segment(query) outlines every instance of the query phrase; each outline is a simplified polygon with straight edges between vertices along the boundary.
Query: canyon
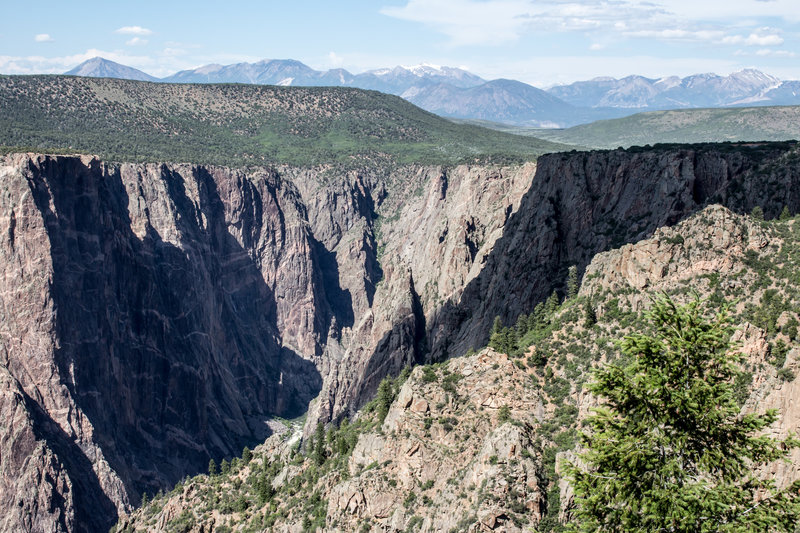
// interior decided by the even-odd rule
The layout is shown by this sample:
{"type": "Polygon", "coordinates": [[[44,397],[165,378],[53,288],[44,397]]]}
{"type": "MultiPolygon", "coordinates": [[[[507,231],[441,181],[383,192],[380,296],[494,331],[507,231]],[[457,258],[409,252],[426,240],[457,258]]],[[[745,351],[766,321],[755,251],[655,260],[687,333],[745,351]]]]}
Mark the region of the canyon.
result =
{"type": "MultiPolygon", "coordinates": [[[[281,165],[242,168],[168,163],[116,163],[85,155],[8,154],[0,162],[0,256],[4,264],[0,292],[0,417],[13,421],[0,436],[0,530],[105,531],[141,502],[141,495],[169,489],[185,477],[205,472],[210,459],[231,458],[264,442],[280,425],[275,421],[308,414],[304,434],[308,438],[318,423],[350,418],[373,396],[384,377],[398,375],[405,367],[448,360],[485,346],[495,316],[509,325],[556,290],[563,293],[568,266],[583,272],[598,254],[643,240],[715,203],[741,214],[760,206],[768,219],[787,209],[800,212],[800,156],[794,142],[745,145],[699,145],[549,154],[522,165],[413,165],[345,170],[281,165]]],[[[400,448],[375,447],[361,452],[363,464],[383,460],[400,448]]],[[[485,362],[504,364],[501,356],[489,354],[472,371],[486,373],[485,362]]],[[[535,466],[532,459],[513,472],[529,479],[535,466]]],[[[484,426],[480,438],[495,432],[494,426],[484,426]]],[[[386,424],[398,424],[392,410],[386,424]]]]}

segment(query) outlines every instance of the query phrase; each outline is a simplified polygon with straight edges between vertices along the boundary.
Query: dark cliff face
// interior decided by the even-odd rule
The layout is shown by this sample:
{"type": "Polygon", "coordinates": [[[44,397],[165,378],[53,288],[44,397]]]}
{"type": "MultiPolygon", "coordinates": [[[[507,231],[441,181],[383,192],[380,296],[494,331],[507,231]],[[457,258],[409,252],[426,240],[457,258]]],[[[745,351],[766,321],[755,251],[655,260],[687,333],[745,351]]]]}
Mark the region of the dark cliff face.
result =
{"type": "Polygon", "coordinates": [[[563,290],[568,266],[577,264],[581,272],[597,253],[647,238],[659,227],[672,225],[709,204],[720,203],[739,213],[749,212],[756,205],[761,206],[768,218],[778,216],[784,205],[794,212],[800,211],[800,159],[794,144],[763,144],[751,146],[700,145],[689,148],[668,148],[565,153],[542,156],[538,162],[536,175],[518,210],[509,220],[479,275],[467,285],[459,302],[451,302],[435,312],[430,322],[431,356],[433,360],[462,353],[471,347],[485,345],[494,316],[500,316],[506,324],[513,323],[520,314],[529,312],[555,288],[563,290]]]}
{"type": "Polygon", "coordinates": [[[4,299],[4,312],[20,341],[5,343],[2,362],[37,409],[31,409],[36,432],[60,461],[75,486],[87,485],[80,499],[77,489],[74,500],[76,523],[96,530],[114,522],[115,507],[138,501],[139,495],[173,484],[186,474],[203,470],[211,457],[229,456],[262,441],[270,433],[265,421],[271,416],[295,417],[303,413],[322,385],[316,365],[280,342],[277,299],[290,289],[315,297],[323,277],[312,261],[313,247],[297,191],[274,175],[263,173],[250,179],[233,172],[195,167],[105,165],[95,160],[41,157],[26,161],[18,179],[4,182],[9,220],[3,253],[7,262],[6,277],[16,274],[19,281],[5,280],[13,294],[4,299]],[[267,280],[261,268],[275,273],[267,280]]]}
{"type": "Polygon", "coordinates": [[[56,311],[55,335],[59,342],[54,355],[61,376],[72,397],[93,423],[102,449],[116,449],[126,465],[133,463],[138,471],[152,471],[155,479],[137,478],[134,486],[158,486],[207,460],[207,455],[227,454],[266,434],[262,418],[267,414],[298,416],[317,392],[321,381],[313,365],[278,343],[274,287],[267,286],[250,254],[256,244],[267,238],[278,256],[306,234],[287,226],[283,212],[297,208],[295,199],[268,175],[255,182],[222,174],[213,175],[203,168],[173,170],[161,166],[159,179],[169,197],[169,229],[176,233],[171,240],[159,234],[157,218],[168,214],[153,212],[156,202],[147,207],[140,236],[131,229],[129,190],[142,186],[138,170],[47,160],[31,166],[28,180],[36,204],[45,219],[53,271],[51,293],[56,311]],[[227,231],[228,224],[241,228],[242,244],[227,231]],[[183,433],[192,445],[176,446],[183,433]],[[193,199],[186,190],[194,189],[193,199]]]}
{"type": "Polygon", "coordinates": [[[237,170],[185,165],[109,165],[89,157],[7,156],[0,166],[0,254],[4,267],[0,285],[0,415],[14,422],[0,431],[0,515],[8,517],[0,529],[15,529],[26,520],[44,530],[72,531],[105,529],[143,493],[167,488],[184,476],[204,470],[210,458],[229,457],[265,439],[270,416],[295,417],[310,407],[310,422],[342,416],[370,398],[381,379],[406,365],[458,355],[484,344],[495,314],[510,323],[563,283],[569,264],[583,269],[596,253],[647,237],[659,226],[672,225],[708,203],[720,202],[742,213],[760,204],[769,218],[786,205],[800,211],[800,165],[793,145],[552,154],[524,167],[410,167],[388,175],[350,172],[330,180],[309,169],[237,170]]]}

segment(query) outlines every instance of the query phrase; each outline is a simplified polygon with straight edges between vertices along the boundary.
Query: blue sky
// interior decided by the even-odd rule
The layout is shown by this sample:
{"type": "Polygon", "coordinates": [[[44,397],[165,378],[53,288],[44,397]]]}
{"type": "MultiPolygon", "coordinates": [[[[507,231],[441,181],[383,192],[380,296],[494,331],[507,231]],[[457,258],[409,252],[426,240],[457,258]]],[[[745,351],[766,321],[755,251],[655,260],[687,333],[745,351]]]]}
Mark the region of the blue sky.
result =
{"type": "Polygon", "coordinates": [[[313,2],[303,0],[202,2],[162,1],[75,2],[34,0],[5,7],[0,26],[0,74],[60,73],[97,54],[160,76],[210,63],[230,63],[271,58],[295,58],[317,69],[343,67],[355,73],[374,68],[425,63],[463,67],[488,79],[503,77],[517,79],[541,87],[605,75],[619,77],[635,73],[655,77],[710,72],[725,74],[751,66],[784,79],[800,79],[800,0],[365,0],[313,2]]]}

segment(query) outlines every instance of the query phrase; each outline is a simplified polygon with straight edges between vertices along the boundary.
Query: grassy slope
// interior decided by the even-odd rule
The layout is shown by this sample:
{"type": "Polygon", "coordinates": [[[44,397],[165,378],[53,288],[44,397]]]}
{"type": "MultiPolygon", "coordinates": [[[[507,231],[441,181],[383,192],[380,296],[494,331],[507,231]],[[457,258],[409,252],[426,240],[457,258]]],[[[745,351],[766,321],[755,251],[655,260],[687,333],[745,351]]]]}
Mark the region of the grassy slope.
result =
{"type": "Polygon", "coordinates": [[[687,109],[641,113],[620,119],[599,121],[562,130],[529,130],[531,135],[555,141],[594,148],[612,148],[661,143],[686,143],[740,141],[780,141],[800,138],[800,106],[764,107],[709,109],[687,109]]]}
{"type": "Polygon", "coordinates": [[[712,109],[686,109],[640,113],[619,119],[602,120],[561,130],[525,128],[486,121],[460,120],[455,122],[481,126],[516,135],[526,135],[572,145],[577,147],[607,149],[662,143],[675,143],[679,144],[736,141],[779,141],[800,139],[800,106],[783,106],[779,107],[759,107],[712,109]]]}
{"type": "Polygon", "coordinates": [[[534,158],[543,153],[565,148],[561,145],[528,137],[519,137],[474,126],[454,124],[416,107],[398,97],[371,91],[343,88],[301,88],[231,84],[219,85],[174,85],[122,80],[53,76],[0,76],[0,146],[6,152],[19,149],[58,152],[92,152],[108,159],[135,161],[179,161],[231,165],[278,163],[301,165],[338,164],[357,166],[376,162],[449,164],[476,160],[515,161],[534,158]]]}

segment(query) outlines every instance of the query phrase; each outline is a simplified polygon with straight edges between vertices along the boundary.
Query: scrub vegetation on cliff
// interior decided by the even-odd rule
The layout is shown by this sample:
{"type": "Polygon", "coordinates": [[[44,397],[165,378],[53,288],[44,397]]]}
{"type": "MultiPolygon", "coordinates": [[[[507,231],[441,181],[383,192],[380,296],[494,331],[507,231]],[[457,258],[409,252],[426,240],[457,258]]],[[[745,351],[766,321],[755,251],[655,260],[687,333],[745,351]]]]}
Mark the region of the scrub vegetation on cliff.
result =
{"type": "Polygon", "coordinates": [[[53,76],[0,76],[0,142],[3,151],[90,152],[109,160],[137,162],[177,161],[234,166],[280,164],[304,166],[327,165],[357,168],[404,164],[452,164],[462,162],[521,162],[566,146],[538,139],[507,134],[475,126],[455,124],[423,110],[396,96],[358,89],[327,87],[305,88],[232,84],[217,85],[163,84],[125,80],[53,76]]]}

